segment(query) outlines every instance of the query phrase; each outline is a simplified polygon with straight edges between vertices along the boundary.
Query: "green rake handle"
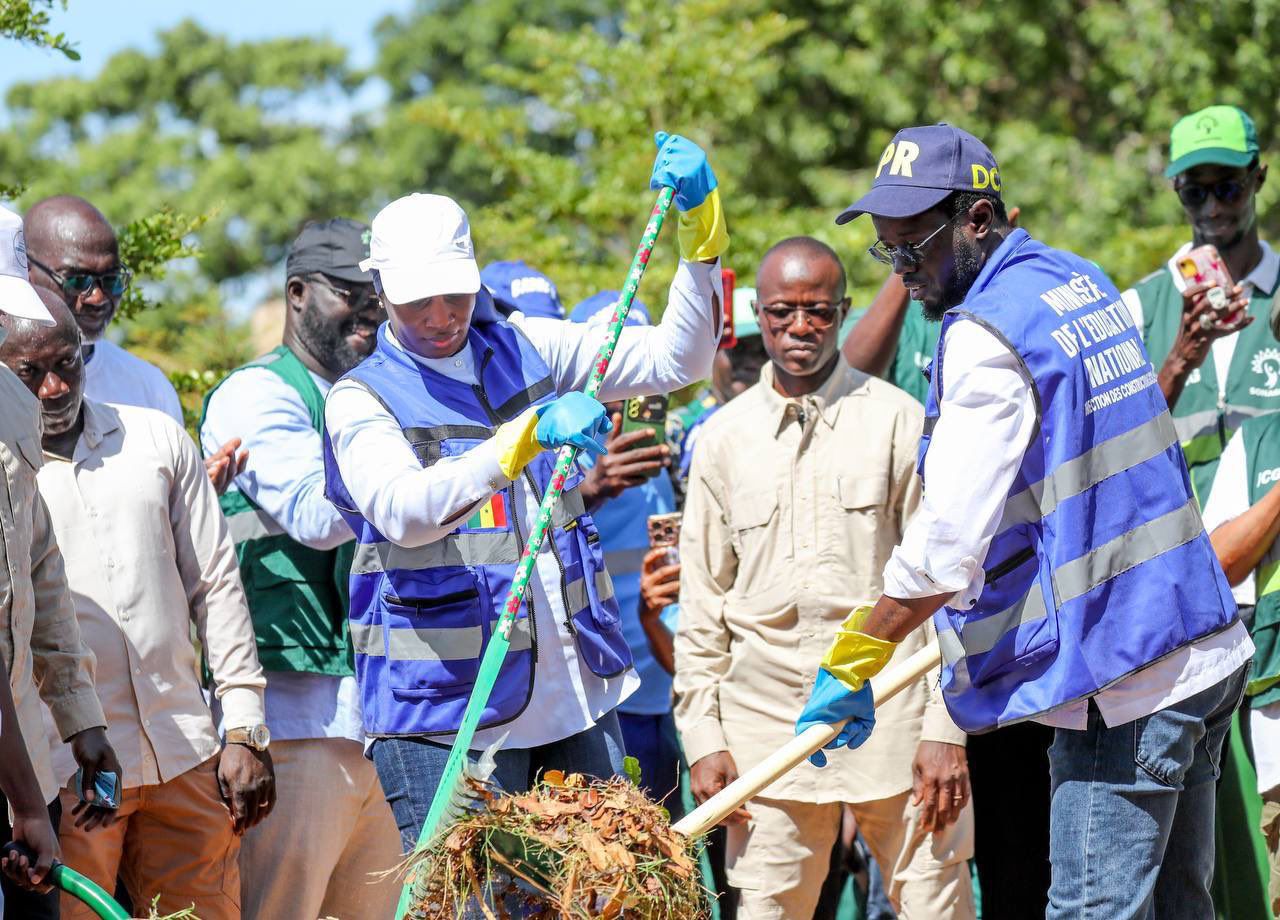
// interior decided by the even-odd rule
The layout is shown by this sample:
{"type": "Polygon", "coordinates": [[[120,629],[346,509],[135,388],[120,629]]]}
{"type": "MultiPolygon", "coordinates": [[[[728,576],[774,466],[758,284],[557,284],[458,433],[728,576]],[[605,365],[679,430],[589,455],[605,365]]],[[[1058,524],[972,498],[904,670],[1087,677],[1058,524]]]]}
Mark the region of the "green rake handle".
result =
{"type": "MultiPolygon", "coordinates": [[[[459,729],[418,841],[419,851],[429,843],[448,807],[454,788],[463,770],[480,717],[488,702],[510,643],[510,636],[538,555],[551,522],[552,512],[560,498],[566,478],[577,454],[576,448],[566,446],[560,449],[550,485],[544,497],[515,574],[498,623],[482,658],[479,672],[459,729]]],[[[594,397],[598,394],[640,282],[674,195],[674,190],[668,187],[660,191],[630,268],[603,343],[596,355],[595,364],[585,389],[587,395],[594,397]]],[[[395,917],[402,920],[412,900],[412,883],[407,881],[402,890],[395,917]]]]}
{"type": "MultiPolygon", "coordinates": [[[[89,907],[103,920],[131,920],[131,916],[103,889],[91,880],[60,862],[55,861],[47,877],[47,882],[79,899],[89,907]]],[[[11,852],[26,856],[31,865],[35,863],[37,856],[29,847],[15,841],[9,841],[0,848],[0,855],[7,855],[11,852]]]]}

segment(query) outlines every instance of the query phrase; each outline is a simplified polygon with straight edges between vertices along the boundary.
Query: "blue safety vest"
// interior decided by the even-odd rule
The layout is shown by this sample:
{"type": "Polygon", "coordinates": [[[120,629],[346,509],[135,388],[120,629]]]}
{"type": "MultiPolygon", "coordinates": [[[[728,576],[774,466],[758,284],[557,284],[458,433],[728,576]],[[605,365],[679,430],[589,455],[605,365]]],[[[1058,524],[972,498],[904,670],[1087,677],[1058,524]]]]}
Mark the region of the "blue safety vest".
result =
{"type": "MultiPolygon", "coordinates": [[[[357,511],[343,478],[361,475],[359,470],[339,470],[327,434],[325,440],[326,492],[356,534],[357,546],[351,572],[349,625],[367,735],[437,735],[457,731],[488,643],[510,587],[530,526],[513,484],[497,493],[444,538],[420,547],[401,547],[389,541],[357,511]]],[[[493,435],[496,426],[557,396],[549,368],[523,334],[503,321],[472,326],[469,335],[480,383],[474,386],[427,369],[388,341],[386,323],[379,330],[375,352],[346,376],[368,389],[394,416],[424,467],[466,452],[493,435]]],[[[595,675],[612,678],[632,665],[596,529],[577,488],[582,473],[575,471],[567,481],[542,552],[551,552],[562,571],[561,592],[580,658],[595,675]]],[[[495,688],[479,722],[482,729],[509,722],[523,711],[532,694],[538,643],[529,592],[495,688]]],[[[529,488],[540,498],[554,475],[554,454],[544,451],[527,466],[523,474],[529,488]]]]}
{"type": "Polygon", "coordinates": [[[935,617],[944,658],[943,691],[954,721],[971,733],[1033,717],[1090,696],[1192,642],[1226,628],[1237,619],[1237,609],[1204,529],[1174,427],[1143,345],[1117,289],[1096,265],[1069,253],[1049,248],[1018,229],[993,253],[962,304],[946,313],[932,369],[919,461],[921,474],[947,375],[943,356],[948,330],[957,319],[968,319],[988,329],[1017,356],[1022,375],[1033,389],[1039,423],[1012,488],[985,563],[985,587],[973,609],[944,608],[935,617]]]}

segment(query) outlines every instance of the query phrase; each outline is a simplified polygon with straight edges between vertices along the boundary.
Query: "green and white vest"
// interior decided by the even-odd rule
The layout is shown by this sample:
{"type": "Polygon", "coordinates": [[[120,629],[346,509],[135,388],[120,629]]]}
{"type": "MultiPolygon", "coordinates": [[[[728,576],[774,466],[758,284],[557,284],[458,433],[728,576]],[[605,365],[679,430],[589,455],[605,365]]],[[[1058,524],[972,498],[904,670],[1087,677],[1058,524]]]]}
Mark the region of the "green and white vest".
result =
{"type": "MultiPolygon", "coordinates": [[[[1256,590],[1256,607],[1251,628],[1255,649],[1247,692],[1253,698],[1253,705],[1260,706],[1280,700],[1280,539],[1264,555],[1255,572],[1256,590]]],[[[1249,489],[1249,503],[1252,508],[1280,479],[1280,414],[1247,421],[1242,429],[1249,489]]]]}
{"type": "MultiPolygon", "coordinates": [[[[1255,320],[1238,334],[1222,398],[1219,394],[1219,372],[1211,351],[1200,368],[1192,372],[1172,412],[1175,429],[1183,447],[1196,495],[1202,504],[1207,499],[1221,454],[1230,438],[1246,419],[1280,411],[1280,342],[1270,333],[1269,320],[1274,292],[1254,288],[1248,310],[1255,320]]],[[[1182,296],[1167,265],[1134,285],[1144,314],[1144,343],[1157,371],[1173,348],[1182,317],[1182,296]]]]}
{"type": "MultiPolygon", "coordinates": [[[[355,545],[353,540],[334,550],[315,550],[291,539],[280,525],[234,486],[219,499],[235,542],[240,570],[256,634],[259,658],[264,670],[306,672],[342,676],[353,674],[351,653],[347,630],[348,578],[355,545]]],[[[300,394],[316,430],[322,433],[324,398],[300,360],[283,345],[231,373],[258,366],[276,374],[300,394]]],[[[210,400],[216,387],[205,398],[201,426],[210,400]]]]}

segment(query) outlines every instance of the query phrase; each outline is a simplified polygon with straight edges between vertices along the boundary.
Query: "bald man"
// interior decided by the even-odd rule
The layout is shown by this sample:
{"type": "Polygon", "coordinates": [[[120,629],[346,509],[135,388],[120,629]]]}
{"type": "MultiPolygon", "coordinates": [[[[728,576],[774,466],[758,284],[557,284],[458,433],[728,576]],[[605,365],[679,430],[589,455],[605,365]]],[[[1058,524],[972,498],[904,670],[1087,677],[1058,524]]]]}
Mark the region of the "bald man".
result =
{"type": "MultiPolygon", "coordinates": [[[[222,744],[201,687],[189,626],[196,626],[228,733],[264,723],[263,680],[232,539],[194,442],[179,425],[160,411],[132,406],[112,406],[85,398],[80,329],[58,293],[40,288],[54,325],[4,316],[0,360],[41,403],[43,461],[37,477],[63,557],[80,635],[97,656],[97,692],[119,754],[121,781],[115,822],[90,834],[70,778],[76,767],[57,736],[49,739],[63,807],[76,813],[77,821],[63,821],[60,837],[65,862],[110,890],[119,876],[135,905],[149,905],[158,894],[162,914],[190,907],[205,920],[239,919],[238,836],[269,815],[275,796],[270,755],[251,742],[222,744]]],[[[63,897],[63,918],[96,917],[79,900],[63,897]]]]}
{"type": "MultiPolygon", "coordinates": [[[[107,218],[87,200],[73,195],[57,195],[38,201],[27,210],[24,220],[31,283],[54,290],[73,315],[81,333],[85,376],[85,395],[98,402],[158,409],[183,425],[183,410],[174,387],[161,369],[134,355],[104,336],[131,280],[131,271],[121,263],[117,235],[107,218]]],[[[209,457],[205,464],[218,493],[224,492],[236,474],[243,470],[245,456],[235,457],[241,441],[234,438],[209,457]]]]}
{"type": "MultiPolygon", "coordinates": [[[[675,642],[676,719],[690,764],[693,796],[702,802],[793,736],[795,719],[812,689],[812,661],[851,609],[880,592],[882,569],[920,499],[914,465],[924,412],[899,389],[848,366],[838,350],[839,328],[849,307],[842,264],[830,248],[812,237],[786,239],[769,250],[758,269],[756,310],[768,359],[759,382],[716,413],[705,426],[692,462],[681,540],[681,616],[675,642]]],[[[882,706],[880,730],[859,751],[838,753],[824,773],[805,763],[729,819],[726,867],[730,883],[741,890],[740,920],[812,920],[846,803],[885,876],[887,895],[902,918],[972,918],[975,912],[966,861],[972,855],[972,827],[963,736],[923,679],[882,706]]],[[[920,629],[903,642],[898,654],[903,658],[924,646],[927,637],[920,629]]]]}

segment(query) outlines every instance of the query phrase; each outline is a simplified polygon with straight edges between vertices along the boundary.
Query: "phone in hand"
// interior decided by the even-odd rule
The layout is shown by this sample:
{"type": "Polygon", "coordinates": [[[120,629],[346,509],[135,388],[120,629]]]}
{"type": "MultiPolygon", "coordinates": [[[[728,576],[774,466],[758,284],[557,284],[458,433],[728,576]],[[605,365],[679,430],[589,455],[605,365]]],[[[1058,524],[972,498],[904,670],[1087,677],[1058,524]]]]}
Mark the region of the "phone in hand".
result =
{"type": "Polygon", "coordinates": [[[647,520],[650,547],[654,548],[665,547],[667,551],[667,565],[679,563],[678,547],[680,536],[682,515],[677,512],[649,516],[647,520]]]}
{"type": "Polygon", "coordinates": [[[1215,246],[1207,244],[1192,249],[1177,260],[1176,267],[1189,292],[1204,290],[1211,306],[1219,312],[1218,325],[1229,326],[1237,324],[1243,317],[1243,309],[1226,316],[1221,315],[1222,311],[1228,308],[1230,301],[1229,294],[1234,286],[1234,282],[1226,265],[1215,246]]]}
{"type": "MultiPolygon", "coordinates": [[[[115,810],[119,808],[119,777],[115,772],[99,770],[95,773],[94,784],[95,800],[85,803],[92,806],[115,810]]],[[[75,791],[80,801],[85,802],[84,789],[84,772],[81,768],[76,771],[75,782],[75,791]]]]}
{"type": "MultiPolygon", "coordinates": [[[[666,423],[668,408],[668,396],[664,394],[638,397],[626,400],[623,408],[621,430],[622,434],[644,429],[652,429],[654,435],[637,446],[660,445],[666,443],[666,423]]],[[[649,472],[649,478],[656,476],[658,471],[649,472]]]]}

